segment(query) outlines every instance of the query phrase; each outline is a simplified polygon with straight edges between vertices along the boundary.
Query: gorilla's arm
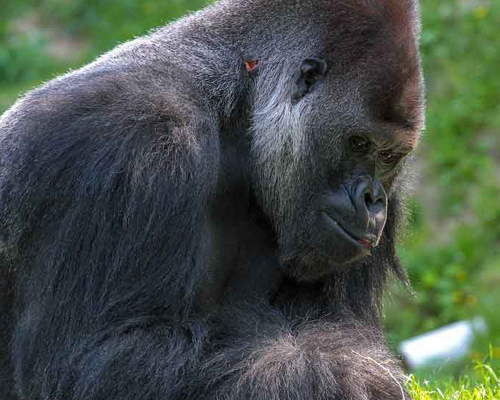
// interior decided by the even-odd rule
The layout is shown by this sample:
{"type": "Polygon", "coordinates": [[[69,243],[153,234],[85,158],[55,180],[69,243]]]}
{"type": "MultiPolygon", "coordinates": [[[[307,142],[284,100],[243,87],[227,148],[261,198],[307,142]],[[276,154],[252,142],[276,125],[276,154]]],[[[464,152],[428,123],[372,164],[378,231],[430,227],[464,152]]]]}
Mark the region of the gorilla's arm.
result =
{"type": "Polygon", "coordinates": [[[316,399],[381,399],[400,400],[409,397],[404,388],[404,379],[397,362],[384,345],[384,339],[378,326],[371,325],[350,316],[327,322],[304,319],[300,322],[288,320],[282,312],[261,305],[259,309],[248,310],[241,306],[231,311],[218,325],[225,333],[233,331],[233,335],[220,342],[212,354],[204,363],[195,379],[194,389],[187,398],[192,399],[228,399],[265,400],[288,399],[293,400],[316,399]]]}
{"type": "MultiPolygon", "coordinates": [[[[18,391],[24,399],[145,399],[176,398],[183,371],[197,362],[205,332],[202,323],[185,321],[193,306],[194,289],[201,276],[205,239],[209,223],[206,212],[216,181],[218,162],[216,127],[209,115],[197,105],[182,103],[182,95],[176,95],[180,111],[174,109],[143,81],[138,84],[126,72],[103,70],[64,78],[30,94],[3,117],[0,123],[2,154],[0,183],[1,249],[16,274],[18,320],[13,339],[13,351],[18,391]]],[[[173,96],[171,85],[163,90],[162,95],[173,96]]]]}

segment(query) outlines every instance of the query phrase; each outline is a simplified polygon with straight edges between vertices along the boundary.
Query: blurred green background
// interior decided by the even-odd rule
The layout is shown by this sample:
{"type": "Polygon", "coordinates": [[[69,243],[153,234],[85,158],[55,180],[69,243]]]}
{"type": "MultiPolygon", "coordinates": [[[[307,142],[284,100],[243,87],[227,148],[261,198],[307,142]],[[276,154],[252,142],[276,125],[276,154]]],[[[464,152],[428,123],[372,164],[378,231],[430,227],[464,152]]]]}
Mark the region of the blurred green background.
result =
{"type": "MultiPolygon", "coordinates": [[[[415,298],[395,283],[391,296],[387,296],[385,312],[390,342],[395,350],[402,340],[456,321],[482,316],[488,323],[488,332],[476,342],[470,358],[478,360],[493,356],[493,367],[500,369],[500,198],[500,1],[454,0],[422,0],[423,28],[422,47],[428,98],[427,127],[415,164],[414,192],[410,204],[411,217],[400,251],[401,257],[409,272],[416,294],[415,298]]],[[[205,0],[127,0],[115,1],[93,0],[3,0],[0,12],[0,113],[6,110],[21,93],[71,68],[76,68],[116,45],[181,16],[206,4],[205,0]]],[[[467,359],[457,363],[442,363],[420,373],[425,376],[463,373],[471,364],[467,359]]]]}

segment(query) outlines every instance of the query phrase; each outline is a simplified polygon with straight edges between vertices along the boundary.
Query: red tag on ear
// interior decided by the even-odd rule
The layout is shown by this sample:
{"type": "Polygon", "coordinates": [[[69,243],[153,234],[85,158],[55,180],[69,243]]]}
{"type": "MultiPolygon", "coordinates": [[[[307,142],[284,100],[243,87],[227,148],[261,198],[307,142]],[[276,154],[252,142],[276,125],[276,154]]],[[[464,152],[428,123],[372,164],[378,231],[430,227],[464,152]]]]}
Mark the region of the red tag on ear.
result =
{"type": "Polygon", "coordinates": [[[251,72],[258,66],[259,62],[258,60],[245,60],[246,67],[248,72],[251,72]]]}

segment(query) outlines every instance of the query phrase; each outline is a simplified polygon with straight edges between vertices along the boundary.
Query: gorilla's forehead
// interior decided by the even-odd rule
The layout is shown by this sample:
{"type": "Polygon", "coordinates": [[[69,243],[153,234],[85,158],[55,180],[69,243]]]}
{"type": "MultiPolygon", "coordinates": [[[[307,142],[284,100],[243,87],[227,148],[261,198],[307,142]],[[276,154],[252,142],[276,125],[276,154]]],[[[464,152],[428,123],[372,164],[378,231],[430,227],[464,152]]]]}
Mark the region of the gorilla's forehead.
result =
{"type": "Polygon", "coordinates": [[[403,151],[409,151],[417,145],[424,123],[424,106],[423,85],[420,68],[414,69],[410,75],[402,71],[389,74],[382,66],[379,71],[375,68],[362,74],[349,72],[337,74],[333,73],[327,78],[328,82],[321,92],[320,106],[313,111],[314,117],[311,122],[315,130],[326,132],[353,133],[363,133],[376,139],[382,143],[389,142],[398,143],[403,151]]]}
{"type": "Polygon", "coordinates": [[[319,15],[329,19],[333,23],[338,26],[357,25],[361,25],[361,29],[367,25],[380,23],[391,25],[391,29],[399,32],[411,30],[414,35],[418,36],[421,28],[419,20],[419,0],[316,0],[316,5],[324,11],[319,15]]]}
{"type": "Polygon", "coordinates": [[[323,50],[329,58],[333,60],[334,64],[351,67],[358,63],[363,63],[363,69],[372,68],[382,62],[389,68],[396,66],[398,68],[410,68],[416,64],[419,58],[418,45],[420,30],[418,3],[412,0],[347,0],[345,1],[329,1],[323,5],[325,12],[320,15],[318,23],[321,33],[323,50]]]}
{"type": "Polygon", "coordinates": [[[333,112],[335,108],[343,114],[342,119],[347,120],[353,129],[379,133],[390,132],[396,139],[409,148],[415,147],[424,123],[424,102],[422,73],[418,47],[419,24],[417,2],[410,0],[351,0],[330,2],[324,6],[331,8],[322,21],[329,27],[324,33],[323,49],[331,67],[328,85],[325,92],[333,112]],[[343,103],[343,107],[339,107],[339,103],[343,103]]]}

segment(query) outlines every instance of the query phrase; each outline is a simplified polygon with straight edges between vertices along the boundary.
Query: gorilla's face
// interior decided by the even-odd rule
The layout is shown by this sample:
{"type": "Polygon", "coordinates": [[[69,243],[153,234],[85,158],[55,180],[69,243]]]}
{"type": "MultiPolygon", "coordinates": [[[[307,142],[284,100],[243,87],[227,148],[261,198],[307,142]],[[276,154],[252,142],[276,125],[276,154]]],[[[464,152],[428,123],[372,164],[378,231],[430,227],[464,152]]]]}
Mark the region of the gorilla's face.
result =
{"type": "Polygon", "coordinates": [[[288,211],[293,217],[279,221],[283,228],[280,232],[281,253],[283,260],[292,273],[303,280],[313,280],[333,270],[355,264],[362,261],[376,250],[384,235],[388,216],[389,196],[397,192],[394,182],[401,171],[406,157],[410,154],[412,147],[409,143],[397,140],[391,131],[381,131],[374,133],[370,131],[336,126],[328,132],[342,132],[331,143],[321,142],[310,148],[315,148],[315,155],[311,154],[302,163],[303,169],[296,170],[295,179],[302,187],[296,189],[296,207],[288,211]],[[316,159],[316,166],[307,163],[316,159]]]}
{"type": "Polygon", "coordinates": [[[334,270],[358,263],[374,252],[383,237],[388,215],[389,198],[398,188],[393,184],[403,165],[403,161],[416,145],[423,120],[422,114],[422,83],[418,60],[400,70],[400,75],[390,77],[381,73],[380,65],[374,65],[372,70],[350,74],[329,70],[323,60],[309,59],[303,61],[291,84],[292,96],[288,105],[278,103],[288,99],[277,96],[273,97],[274,104],[266,104],[254,122],[260,136],[255,140],[254,149],[257,159],[256,167],[258,195],[275,228],[284,267],[300,280],[314,280],[334,270]],[[265,112],[275,113],[266,125],[265,112]]]}

